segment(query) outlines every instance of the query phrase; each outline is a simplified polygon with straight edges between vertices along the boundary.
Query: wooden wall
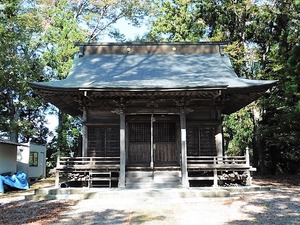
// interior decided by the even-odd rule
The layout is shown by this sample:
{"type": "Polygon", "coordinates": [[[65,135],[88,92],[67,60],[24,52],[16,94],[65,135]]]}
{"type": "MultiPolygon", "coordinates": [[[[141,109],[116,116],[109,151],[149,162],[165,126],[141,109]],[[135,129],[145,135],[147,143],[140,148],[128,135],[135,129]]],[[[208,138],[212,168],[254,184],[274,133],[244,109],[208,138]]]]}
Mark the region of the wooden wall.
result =
{"type": "MultiPolygon", "coordinates": [[[[194,110],[186,115],[187,125],[187,154],[193,156],[212,156],[217,155],[216,142],[215,137],[218,131],[218,127],[221,122],[217,111],[214,106],[208,106],[206,107],[202,106],[192,109],[194,110]]],[[[88,129],[88,156],[119,156],[120,152],[120,132],[119,123],[120,119],[118,115],[109,111],[102,111],[96,108],[89,108],[87,114],[87,120],[85,124],[88,129]]],[[[135,116],[127,116],[126,119],[127,126],[134,121],[144,121],[144,123],[150,123],[150,115],[137,115],[135,116]]],[[[175,129],[180,133],[180,128],[178,124],[179,115],[162,117],[157,115],[157,118],[165,120],[168,118],[176,121],[177,125],[175,129]]],[[[127,154],[133,154],[134,151],[143,151],[140,149],[134,149],[138,146],[131,146],[127,144],[127,154]]],[[[143,155],[144,161],[148,161],[150,156],[148,153],[150,152],[148,144],[146,148],[144,145],[145,152],[143,155]]],[[[172,148],[177,148],[179,158],[180,141],[179,138],[174,144],[178,145],[177,147],[173,146],[172,148]]],[[[159,149],[158,151],[155,157],[159,157],[159,149]]],[[[177,161],[177,157],[172,160],[177,161]]],[[[167,157],[162,154],[161,157],[167,157]]],[[[134,155],[130,158],[134,159],[134,155]]]]}
{"type": "Polygon", "coordinates": [[[186,118],[187,122],[187,156],[213,156],[217,155],[215,135],[217,134],[217,128],[221,122],[216,108],[212,106],[213,107],[201,107],[195,108],[193,112],[189,113],[186,118]]]}
{"type": "Polygon", "coordinates": [[[87,113],[87,120],[85,124],[87,126],[88,140],[88,157],[99,157],[120,156],[120,137],[119,116],[109,111],[101,111],[95,108],[90,108],[87,113]]]}

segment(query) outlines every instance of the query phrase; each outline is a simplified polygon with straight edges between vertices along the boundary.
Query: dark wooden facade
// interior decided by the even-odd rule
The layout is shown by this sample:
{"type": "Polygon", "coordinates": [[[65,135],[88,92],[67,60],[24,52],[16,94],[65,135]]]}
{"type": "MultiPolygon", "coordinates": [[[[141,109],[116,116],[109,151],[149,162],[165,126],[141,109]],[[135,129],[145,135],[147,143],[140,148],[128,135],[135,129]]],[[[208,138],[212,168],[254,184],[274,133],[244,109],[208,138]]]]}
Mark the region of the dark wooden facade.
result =
{"type": "MultiPolygon", "coordinates": [[[[180,165],[180,116],[172,114],[163,114],[145,114],[129,115],[125,117],[126,123],[126,156],[127,166],[137,166],[149,167],[151,163],[151,154],[153,154],[154,166],[180,165]]],[[[108,114],[103,121],[88,117],[88,122],[84,123],[87,129],[88,136],[87,156],[92,157],[114,157],[120,155],[119,119],[116,114],[111,113],[110,118],[108,114]]],[[[187,116],[187,147],[189,156],[217,156],[216,137],[221,121],[216,119],[209,121],[205,119],[202,111],[187,116]]],[[[209,109],[207,117],[211,117],[209,109]]],[[[103,114],[99,111],[99,115],[103,114]]]]}

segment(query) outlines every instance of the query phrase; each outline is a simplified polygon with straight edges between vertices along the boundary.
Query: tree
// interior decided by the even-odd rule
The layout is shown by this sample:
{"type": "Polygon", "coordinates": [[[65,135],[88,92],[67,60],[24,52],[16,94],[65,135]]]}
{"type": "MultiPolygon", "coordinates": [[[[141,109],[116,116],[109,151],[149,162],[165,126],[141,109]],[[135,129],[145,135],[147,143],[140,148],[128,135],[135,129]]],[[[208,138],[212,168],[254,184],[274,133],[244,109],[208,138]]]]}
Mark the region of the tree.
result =
{"type": "MultiPolygon", "coordinates": [[[[172,41],[197,41],[201,40],[224,41],[230,42],[230,45],[226,48],[226,52],[231,56],[234,68],[238,75],[250,78],[253,76],[251,68],[245,64],[250,54],[244,52],[249,49],[247,39],[250,35],[248,27],[254,16],[257,6],[250,1],[243,0],[239,1],[201,1],[171,0],[156,3],[155,8],[159,9],[156,15],[157,18],[153,21],[151,31],[149,36],[154,39],[172,41]]],[[[251,110],[248,108],[235,114],[225,117],[224,125],[227,126],[225,136],[227,136],[228,146],[230,148],[229,153],[241,155],[247,145],[251,148],[253,129],[251,114],[251,110]],[[240,118],[242,117],[248,118],[247,121],[240,118]]]]}
{"type": "MultiPolygon", "coordinates": [[[[278,84],[271,95],[267,94],[265,98],[255,104],[249,112],[254,121],[253,138],[253,142],[254,158],[261,172],[267,173],[286,172],[297,171],[296,165],[299,163],[299,130],[295,124],[299,124],[299,77],[299,73],[297,61],[299,56],[298,50],[299,38],[299,1],[265,1],[258,4],[253,1],[235,1],[236,5],[231,1],[222,2],[220,1],[216,2],[212,10],[206,10],[209,12],[219,10],[221,17],[215,16],[213,21],[208,19],[207,23],[210,24],[210,35],[225,36],[238,47],[229,48],[229,54],[232,56],[237,73],[249,78],[272,79],[279,80],[278,84]],[[249,70],[243,66],[244,61],[251,62],[248,57],[247,50],[249,50],[248,43],[252,45],[253,55],[257,66],[255,71],[248,65],[249,70]],[[224,9],[230,9],[231,12],[225,12],[224,9]]],[[[243,133],[241,129],[238,133],[243,133]]],[[[238,146],[243,146],[241,142],[238,146]]]]}
{"type": "MultiPolygon", "coordinates": [[[[40,41],[42,48],[42,58],[44,65],[44,77],[49,80],[60,80],[66,78],[73,63],[74,56],[78,52],[78,48],[73,44],[76,42],[83,42],[85,39],[85,33],[81,30],[77,20],[76,15],[69,1],[65,0],[60,0],[58,1],[50,2],[46,1],[43,10],[41,10],[44,20],[43,22],[44,26],[44,31],[40,41]]],[[[79,118],[74,118],[52,107],[52,112],[58,115],[59,124],[56,130],[57,136],[54,136],[50,144],[47,152],[48,162],[48,166],[54,166],[57,154],[67,155],[78,148],[78,144],[77,140],[80,132],[80,126],[73,124],[78,124],[79,118]],[[72,132],[75,128],[76,132],[72,132]]]]}
{"type": "Polygon", "coordinates": [[[118,1],[112,0],[99,1],[97,0],[84,0],[80,1],[70,1],[72,6],[75,13],[75,16],[79,23],[84,26],[87,30],[86,35],[86,42],[102,41],[100,39],[107,35],[117,39],[119,41],[125,41],[125,38],[114,25],[121,19],[126,19],[130,21],[133,25],[139,26],[141,19],[147,14],[149,2],[152,1],[144,0],[116,0],[118,1]]]}
{"type": "MultiPolygon", "coordinates": [[[[80,1],[76,0],[71,1],[67,0],[42,0],[40,2],[42,10],[44,30],[41,42],[43,53],[43,61],[46,69],[44,75],[49,80],[56,80],[66,78],[73,63],[73,59],[79,49],[73,44],[77,42],[88,42],[99,41],[104,36],[109,34],[117,38],[122,38],[118,31],[112,25],[122,18],[130,18],[133,23],[138,24],[137,18],[143,15],[140,10],[142,2],[133,0],[119,1],[105,0],[107,1],[85,0],[80,1]]],[[[56,154],[67,155],[71,152],[78,152],[81,127],[80,118],[75,118],[65,114],[59,110],[57,111],[59,124],[56,130],[57,134],[50,143],[50,147],[47,152],[49,159],[49,164],[54,165],[56,154]]]]}
{"type": "MultiPolygon", "coordinates": [[[[258,59],[255,42],[252,41],[252,37],[255,30],[254,22],[260,15],[258,12],[259,6],[254,1],[244,0],[232,0],[228,1],[209,1],[199,6],[199,13],[202,13],[204,20],[207,25],[207,35],[211,40],[218,41],[227,41],[230,43],[226,50],[232,60],[233,66],[238,76],[250,79],[258,79],[257,67],[255,63],[258,59]]],[[[227,154],[236,155],[243,155],[246,147],[248,147],[252,156],[256,159],[257,152],[261,152],[259,141],[259,133],[256,137],[255,134],[259,132],[258,124],[260,110],[258,104],[252,104],[234,113],[224,117],[224,135],[228,149],[227,154]]],[[[254,159],[254,165],[258,167],[258,162],[254,159]]]]}
{"type": "Polygon", "coordinates": [[[240,154],[246,146],[253,147],[253,157],[255,164],[262,172],[291,171],[296,171],[295,166],[299,161],[299,123],[299,30],[299,14],[300,2],[290,0],[280,1],[272,0],[268,1],[234,0],[225,1],[221,0],[205,1],[179,1],[171,0],[164,3],[159,2],[154,6],[159,9],[152,25],[150,36],[151,40],[184,41],[204,40],[221,41],[229,41],[230,45],[225,49],[231,57],[235,71],[238,75],[252,79],[278,79],[279,83],[272,94],[268,93],[265,97],[248,107],[225,118],[224,122],[225,128],[225,136],[228,141],[229,151],[233,154],[240,154]],[[196,32],[189,15],[201,22],[201,27],[196,28],[206,33],[196,32]]]}
{"type": "Polygon", "coordinates": [[[46,139],[47,129],[44,122],[44,112],[48,105],[42,103],[41,99],[35,97],[28,85],[28,82],[41,80],[40,76],[42,68],[37,51],[38,46],[36,41],[37,35],[40,31],[40,21],[35,8],[31,4],[26,4],[20,0],[5,0],[0,3],[1,8],[0,15],[0,48],[1,52],[0,59],[0,77],[1,92],[0,99],[1,112],[0,121],[0,129],[2,133],[2,137],[7,137],[11,140],[16,142],[20,141],[27,142],[31,139],[37,142],[45,143],[46,139]]]}
{"type": "Polygon", "coordinates": [[[158,1],[154,2],[153,7],[154,19],[151,25],[151,29],[148,35],[148,39],[151,41],[165,41],[180,42],[184,41],[189,42],[198,42],[202,37],[205,33],[205,25],[201,15],[197,13],[197,5],[190,1],[184,0],[169,0],[167,1],[158,1]]]}
{"type": "Polygon", "coordinates": [[[300,171],[298,167],[300,160],[299,138],[300,134],[299,129],[299,104],[300,100],[299,63],[300,56],[299,41],[299,37],[300,1],[272,1],[272,5],[264,10],[264,29],[272,32],[272,36],[267,36],[266,32],[257,35],[256,39],[266,39],[264,43],[258,43],[262,52],[262,76],[266,78],[271,77],[279,81],[273,95],[267,95],[266,99],[261,103],[264,109],[263,120],[261,121],[263,146],[265,150],[266,166],[272,173],[285,172],[295,172],[300,171]]]}

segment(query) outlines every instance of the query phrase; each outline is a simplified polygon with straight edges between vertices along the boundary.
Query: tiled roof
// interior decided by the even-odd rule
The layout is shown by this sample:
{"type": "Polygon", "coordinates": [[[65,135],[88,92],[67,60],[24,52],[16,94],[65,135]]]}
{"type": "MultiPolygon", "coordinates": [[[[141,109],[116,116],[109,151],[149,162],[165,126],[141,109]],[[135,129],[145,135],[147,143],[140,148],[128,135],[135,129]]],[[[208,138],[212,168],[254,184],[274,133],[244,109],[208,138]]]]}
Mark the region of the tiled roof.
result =
{"type": "Polygon", "coordinates": [[[240,88],[263,85],[272,83],[272,81],[266,81],[242,79],[238,77],[234,71],[227,55],[213,54],[95,54],[82,57],[75,60],[73,67],[68,77],[64,80],[40,83],[34,83],[35,86],[40,86],[46,88],[95,89],[179,89],[202,88],[215,88],[219,87],[236,88],[240,88]]]}
{"type": "Polygon", "coordinates": [[[71,114],[80,114],[81,109],[78,100],[84,91],[102,92],[106,92],[112,96],[120,97],[126,92],[126,96],[133,96],[140,92],[147,91],[164,92],[169,91],[173,92],[196,91],[222,90],[222,95],[226,96],[227,102],[224,109],[224,113],[230,113],[236,111],[255,100],[276,83],[276,81],[254,80],[239,78],[234,71],[229,58],[223,51],[222,43],[200,43],[196,44],[182,43],[163,43],[111,44],[96,44],[98,45],[84,44],[80,45],[81,50],[80,55],[75,61],[70,73],[66,79],[57,81],[30,83],[31,86],[48,101],[67,112],[71,114]]]}

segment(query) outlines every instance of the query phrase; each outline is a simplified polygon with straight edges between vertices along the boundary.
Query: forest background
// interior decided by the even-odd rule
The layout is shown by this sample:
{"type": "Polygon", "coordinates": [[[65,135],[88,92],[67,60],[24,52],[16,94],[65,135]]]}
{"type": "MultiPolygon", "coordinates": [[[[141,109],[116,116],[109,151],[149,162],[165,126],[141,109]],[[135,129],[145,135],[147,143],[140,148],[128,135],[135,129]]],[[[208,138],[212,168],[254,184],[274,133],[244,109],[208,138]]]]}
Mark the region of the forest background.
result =
{"type": "Polygon", "coordinates": [[[81,131],[81,118],[74,118],[63,113],[34,94],[27,82],[56,80],[63,79],[67,76],[78,48],[73,45],[77,42],[100,42],[109,37],[119,42],[133,41],[152,42],[179,42],[224,41],[229,43],[226,51],[230,56],[237,75],[251,79],[269,79],[278,80],[276,87],[266,93],[262,98],[236,113],[224,117],[224,140],[228,155],[241,155],[248,146],[251,153],[251,161],[261,174],[299,173],[300,153],[300,63],[300,0],[202,0],[83,0],[0,0],[0,105],[1,109],[0,122],[0,138],[7,139],[18,142],[33,142],[47,145],[47,160],[48,168],[54,167],[57,154],[67,155],[80,149],[81,131]],[[117,22],[126,19],[132,26],[141,27],[144,23],[148,28],[143,35],[129,39],[117,29],[117,22]],[[55,132],[49,131],[45,117],[50,114],[57,115],[59,123],[55,132]]]}

